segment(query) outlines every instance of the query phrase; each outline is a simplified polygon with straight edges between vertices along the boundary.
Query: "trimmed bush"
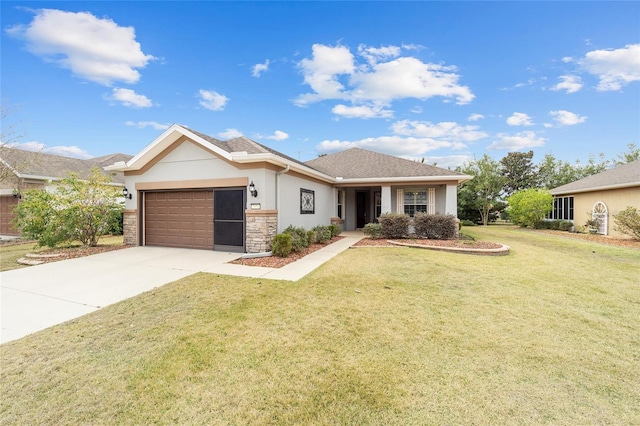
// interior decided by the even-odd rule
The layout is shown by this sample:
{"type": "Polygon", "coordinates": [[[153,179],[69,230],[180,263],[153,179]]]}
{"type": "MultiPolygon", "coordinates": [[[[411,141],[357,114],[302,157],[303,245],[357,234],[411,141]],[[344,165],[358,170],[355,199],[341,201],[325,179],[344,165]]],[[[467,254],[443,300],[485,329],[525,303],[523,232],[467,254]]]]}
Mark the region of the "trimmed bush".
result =
{"type": "Polygon", "coordinates": [[[273,255],[280,257],[287,257],[291,253],[292,249],[292,234],[281,233],[274,236],[272,243],[272,251],[273,255]]]}
{"type": "Polygon", "coordinates": [[[559,230],[568,232],[572,230],[573,228],[573,224],[571,221],[563,220],[559,220],[558,223],[558,228],[559,230]]]}
{"type": "Polygon", "coordinates": [[[624,210],[620,211],[618,214],[614,214],[614,229],[619,232],[629,235],[635,239],[640,240],[640,210],[630,206],[629,206],[624,210]]]}
{"type": "Polygon", "coordinates": [[[476,226],[476,223],[470,220],[466,219],[462,220],[461,220],[460,224],[463,226],[476,226]]]}
{"type": "Polygon", "coordinates": [[[329,225],[329,227],[331,231],[331,236],[332,238],[340,235],[342,231],[341,227],[337,225],[333,224],[331,225],[329,225]]]}
{"type": "Polygon", "coordinates": [[[289,225],[283,232],[283,233],[291,235],[291,243],[293,252],[299,252],[303,250],[308,247],[311,241],[310,240],[308,231],[301,227],[294,227],[293,225],[289,225]]]}
{"type": "Polygon", "coordinates": [[[536,229],[561,230],[559,231],[571,231],[574,225],[571,221],[563,220],[541,220],[537,221],[533,224],[533,228],[536,229]]]}
{"type": "Polygon", "coordinates": [[[416,213],[414,217],[414,227],[416,236],[423,238],[440,240],[445,239],[455,239],[457,236],[458,225],[455,216],[451,215],[420,213],[416,213]]]}
{"type": "Polygon", "coordinates": [[[331,233],[331,229],[327,226],[322,226],[320,225],[315,227],[314,226],[313,230],[315,234],[315,242],[319,243],[324,244],[331,240],[332,235],[331,233]]]}
{"type": "Polygon", "coordinates": [[[366,223],[363,229],[363,233],[373,240],[378,239],[381,235],[381,225],[378,223],[366,223]]]}
{"type": "Polygon", "coordinates": [[[410,217],[406,214],[392,213],[385,213],[380,216],[379,221],[381,228],[381,233],[384,238],[403,238],[407,236],[409,232],[410,217]]]}

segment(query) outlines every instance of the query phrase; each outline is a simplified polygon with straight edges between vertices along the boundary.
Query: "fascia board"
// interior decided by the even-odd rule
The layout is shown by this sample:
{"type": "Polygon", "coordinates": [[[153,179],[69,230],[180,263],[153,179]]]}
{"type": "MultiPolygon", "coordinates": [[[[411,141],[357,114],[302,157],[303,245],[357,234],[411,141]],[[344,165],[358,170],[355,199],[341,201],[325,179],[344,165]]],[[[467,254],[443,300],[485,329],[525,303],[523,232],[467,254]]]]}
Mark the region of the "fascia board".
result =
{"type": "Polygon", "coordinates": [[[553,195],[566,195],[571,194],[592,192],[608,190],[619,189],[631,188],[636,187],[640,187],[640,182],[630,182],[628,183],[620,184],[603,186],[571,190],[556,191],[552,190],[549,192],[553,195]]]}
{"type": "Polygon", "coordinates": [[[455,181],[458,185],[472,179],[472,176],[466,175],[460,175],[452,176],[435,176],[413,177],[399,177],[377,178],[336,178],[336,183],[349,184],[363,184],[386,183],[411,182],[432,182],[455,181]]]}
{"type": "Polygon", "coordinates": [[[151,143],[144,148],[141,152],[128,161],[124,167],[118,163],[105,167],[105,170],[115,170],[120,171],[139,170],[173,143],[181,137],[185,136],[209,150],[213,151],[218,155],[229,160],[232,159],[231,155],[227,152],[210,143],[204,139],[179,125],[175,124],[170,127],[151,143]]]}

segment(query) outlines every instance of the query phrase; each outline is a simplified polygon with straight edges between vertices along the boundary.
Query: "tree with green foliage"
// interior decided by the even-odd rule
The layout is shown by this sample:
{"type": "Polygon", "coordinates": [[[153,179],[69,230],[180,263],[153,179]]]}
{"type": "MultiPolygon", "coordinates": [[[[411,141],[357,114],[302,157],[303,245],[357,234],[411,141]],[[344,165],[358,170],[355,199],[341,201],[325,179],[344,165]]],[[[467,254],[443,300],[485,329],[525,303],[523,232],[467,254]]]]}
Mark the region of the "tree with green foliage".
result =
{"type": "Polygon", "coordinates": [[[620,165],[627,164],[636,160],[640,160],[640,147],[638,147],[633,143],[627,144],[628,150],[618,155],[617,160],[615,159],[616,165],[620,165]]]}
{"type": "Polygon", "coordinates": [[[507,198],[509,216],[513,223],[525,227],[529,226],[532,227],[537,222],[544,218],[553,208],[553,197],[548,190],[536,188],[531,188],[516,192],[507,198]]]}
{"type": "Polygon", "coordinates": [[[17,206],[15,224],[21,230],[24,237],[37,240],[39,246],[46,246],[53,247],[59,244],[68,243],[79,241],[85,246],[96,246],[100,237],[108,233],[116,224],[124,207],[121,198],[120,188],[112,185],[110,177],[101,173],[99,169],[94,168],[87,180],[80,179],[77,175],[73,174],[59,182],[55,191],[51,192],[40,190],[28,190],[24,195],[24,200],[17,206]]]}
{"type": "Polygon", "coordinates": [[[526,153],[516,152],[510,152],[500,160],[501,171],[506,180],[504,188],[504,191],[507,196],[524,189],[532,188],[537,186],[537,168],[532,162],[534,154],[533,150],[526,153]]]}
{"type": "Polygon", "coordinates": [[[578,173],[573,165],[565,161],[556,159],[552,154],[546,154],[538,166],[538,184],[540,188],[552,189],[572,182],[578,179],[578,173]]]}
{"type": "MultiPolygon", "coordinates": [[[[472,210],[476,210],[480,215],[480,219],[484,226],[488,224],[490,215],[493,211],[497,211],[496,206],[500,204],[500,199],[506,180],[500,171],[500,164],[485,154],[482,158],[467,162],[455,170],[475,177],[470,181],[465,183],[458,191],[459,208],[472,210]]],[[[461,216],[461,220],[466,218],[461,216]]]]}

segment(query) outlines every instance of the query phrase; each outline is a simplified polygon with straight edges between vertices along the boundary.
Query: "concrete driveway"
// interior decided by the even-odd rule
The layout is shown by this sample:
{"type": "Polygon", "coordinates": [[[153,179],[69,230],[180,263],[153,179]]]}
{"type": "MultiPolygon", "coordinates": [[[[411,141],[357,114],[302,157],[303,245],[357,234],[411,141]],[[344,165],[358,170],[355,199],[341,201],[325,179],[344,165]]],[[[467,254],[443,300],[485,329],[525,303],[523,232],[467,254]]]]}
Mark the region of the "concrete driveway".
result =
{"type": "Polygon", "coordinates": [[[236,276],[282,280],[297,281],[333,257],[352,246],[364,236],[361,232],[345,232],[342,239],[279,269],[231,264],[226,262],[239,258],[241,254],[198,250],[151,247],[133,247],[90,256],[13,270],[0,273],[1,322],[0,343],[18,339],[27,335],[81,316],[109,305],[198,272],[205,272],[236,276]]]}
{"type": "Polygon", "coordinates": [[[241,254],[209,251],[152,247],[133,247],[100,254],[8,271],[0,272],[1,321],[0,343],[4,343],[69,320],[200,271],[215,272],[239,265],[224,265],[241,254]]]}

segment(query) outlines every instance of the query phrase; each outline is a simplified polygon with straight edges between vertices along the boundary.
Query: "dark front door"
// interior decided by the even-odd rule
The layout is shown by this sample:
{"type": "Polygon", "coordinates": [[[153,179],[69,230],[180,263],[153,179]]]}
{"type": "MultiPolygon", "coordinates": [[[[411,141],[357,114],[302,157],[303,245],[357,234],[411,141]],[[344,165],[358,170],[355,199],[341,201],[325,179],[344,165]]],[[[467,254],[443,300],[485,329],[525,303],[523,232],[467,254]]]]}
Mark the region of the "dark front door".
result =
{"type": "Polygon", "coordinates": [[[220,189],[214,191],[214,250],[223,251],[244,252],[245,228],[245,189],[220,189]]]}
{"type": "Polygon", "coordinates": [[[363,228],[367,222],[367,192],[356,192],[356,228],[363,228]]]}

